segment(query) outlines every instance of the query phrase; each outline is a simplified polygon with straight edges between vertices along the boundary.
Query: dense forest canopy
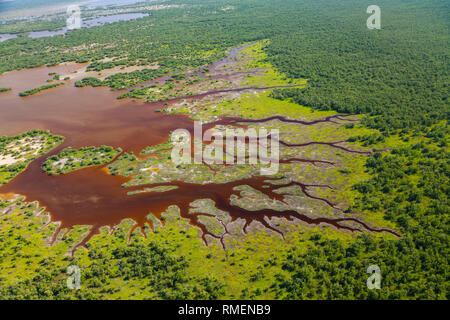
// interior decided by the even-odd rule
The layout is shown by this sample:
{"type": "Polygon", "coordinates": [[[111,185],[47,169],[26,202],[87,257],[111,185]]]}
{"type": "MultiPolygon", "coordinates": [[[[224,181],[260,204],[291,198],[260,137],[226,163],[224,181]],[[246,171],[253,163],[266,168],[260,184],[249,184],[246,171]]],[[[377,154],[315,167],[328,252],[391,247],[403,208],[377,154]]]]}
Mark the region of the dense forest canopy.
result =
{"type": "Polygon", "coordinates": [[[374,116],[366,120],[366,125],[385,131],[426,126],[449,117],[448,88],[449,75],[448,36],[449,16],[448,4],[443,1],[380,1],[376,3],[381,7],[382,26],[381,30],[369,30],[365,25],[365,16],[360,14],[368,5],[362,1],[358,5],[352,1],[340,1],[338,5],[331,1],[316,1],[315,17],[322,15],[323,19],[310,19],[311,14],[302,15],[301,21],[297,26],[293,25],[288,32],[274,36],[269,50],[270,60],[291,77],[304,77],[309,79],[310,86],[303,90],[290,89],[277,91],[274,95],[281,98],[289,97],[301,104],[324,110],[332,109],[340,112],[359,113],[368,113],[374,116]],[[353,10],[346,6],[352,5],[353,10]]]}

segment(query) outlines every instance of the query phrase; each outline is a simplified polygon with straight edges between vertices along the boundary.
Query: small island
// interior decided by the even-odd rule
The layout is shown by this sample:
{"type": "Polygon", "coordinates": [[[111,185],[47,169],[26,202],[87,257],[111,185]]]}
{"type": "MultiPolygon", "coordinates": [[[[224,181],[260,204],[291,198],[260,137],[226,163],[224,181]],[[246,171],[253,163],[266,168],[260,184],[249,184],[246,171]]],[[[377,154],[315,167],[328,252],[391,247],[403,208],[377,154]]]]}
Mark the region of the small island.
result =
{"type": "Polygon", "coordinates": [[[54,84],[46,85],[36,88],[25,91],[19,93],[19,96],[23,97],[33,95],[42,91],[57,87],[62,85],[65,83],[56,83],[54,84]]]}
{"type": "Polygon", "coordinates": [[[59,175],[64,174],[84,168],[91,166],[96,166],[108,163],[118,156],[123,150],[119,148],[115,149],[109,146],[103,146],[99,147],[86,147],[78,149],[67,148],[57,155],[49,157],[43,164],[43,170],[50,175],[59,175]]]}
{"type": "Polygon", "coordinates": [[[15,136],[0,136],[0,185],[6,184],[19,174],[25,170],[29,163],[53,149],[61,143],[65,139],[61,136],[54,135],[47,131],[39,130],[34,130],[15,136]]]}

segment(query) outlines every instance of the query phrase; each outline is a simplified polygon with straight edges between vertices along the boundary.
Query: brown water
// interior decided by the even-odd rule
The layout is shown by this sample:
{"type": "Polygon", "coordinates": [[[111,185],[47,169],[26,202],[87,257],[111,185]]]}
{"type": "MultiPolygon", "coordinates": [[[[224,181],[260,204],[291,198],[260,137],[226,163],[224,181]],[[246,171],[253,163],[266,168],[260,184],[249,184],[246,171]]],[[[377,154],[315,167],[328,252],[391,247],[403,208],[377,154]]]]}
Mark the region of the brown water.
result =
{"type": "Polygon", "coordinates": [[[191,129],[194,123],[185,115],[168,115],[154,111],[161,107],[164,103],[146,103],[127,100],[120,101],[116,99],[117,93],[105,88],[75,88],[73,83],[32,96],[24,98],[18,96],[18,92],[39,86],[47,80],[49,72],[63,73],[75,69],[80,66],[70,65],[50,68],[38,68],[26,71],[13,72],[0,76],[0,86],[12,87],[12,91],[0,95],[0,135],[15,135],[33,129],[48,129],[54,134],[62,135],[66,138],[63,144],[49,154],[31,163],[28,169],[4,187],[0,188],[0,193],[11,192],[25,195],[29,201],[37,200],[51,212],[53,220],[62,222],[64,227],[78,224],[97,225],[115,225],[128,216],[141,220],[138,214],[146,215],[150,210],[144,202],[140,201],[138,196],[126,197],[126,191],[120,185],[126,181],[123,177],[113,177],[100,168],[89,168],[64,175],[51,177],[42,171],[41,165],[49,155],[59,153],[62,148],[73,147],[108,145],[121,148],[125,151],[138,153],[147,146],[161,143],[166,141],[170,132],[179,128],[191,129]]]}
{"type": "MultiPolygon", "coordinates": [[[[268,224],[264,217],[294,217],[311,224],[327,223],[341,229],[354,230],[384,231],[391,232],[390,230],[377,230],[353,218],[333,219],[324,218],[312,219],[295,211],[279,212],[271,210],[249,211],[229,204],[230,195],[238,193],[233,188],[240,185],[249,185],[276,199],[282,200],[282,196],[272,192],[274,188],[267,184],[266,179],[258,177],[242,181],[224,184],[195,185],[178,182],[169,184],[180,188],[164,193],[144,193],[128,196],[127,192],[141,188],[123,188],[122,184],[128,180],[122,176],[110,176],[103,167],[91,167],[61,176],[48,176],[41,168],[43,163],[48,156],[59,153],[63,148],[107,145],[121,148],[126,152],[138,153],[147,146],[159,144],[166,141],[171,131],[182,128],[193,131],[193,122],[185,115],[168,115],[155,111],[163,106],[165,102],[149,103],[115,99],[120,92],[112,92],[105,88],[75,88],[72,81],[61,87],[55,88],[30,97],[19,97],[18,92],[40,86],[47,80],[49,71],[64,74],[80,69],[80,65],[68,64],[49,68],[45,67],[9,73],[0,76],[0,87],[11,87],[13,91],[0,94],[0,135],[15,135],[33,129],[44,129],[65,137],[64,143],[50,153],[32,162],[29,168],[5,186],[0,187],[0,193],[14,193],[25,195],[28,201],[37,201],[51,213],[52,220],[61,222],[61,228],[70,228],[75,225],[93,225],[92,231],[82,244],[98,231],[101,226],[114,226],[126,218],[133,218],[139,227],[151,222],[146,217],[151,212],[157,217],[171,205],[180,206],[182,216],[189,219],[191,223],[202,229],[203,235],[210,234],[198,220],[198,215],[193,215],[188,212],[189,204],[194,200],[208,198],[214,200],[218,208],[230,213],[232,220],[243,218],[247,225],[254,221],[259,221],[268,228],[277,231],[268,224]],[[354,222],[355,226],[342,225],[346,221],[354,222]]],[[[313,186],[298,184],[307,196],[334,206],[330,201],[311,195],[307,189],[313,186]]],[[[239,119],[225,119],[217,123],[237,123],[239,119]]],[[[201,98],[206,95],[200,95],[191,98],[201,98]]],[[[169,103],[180,100],[172,99],[169,103]]]]}

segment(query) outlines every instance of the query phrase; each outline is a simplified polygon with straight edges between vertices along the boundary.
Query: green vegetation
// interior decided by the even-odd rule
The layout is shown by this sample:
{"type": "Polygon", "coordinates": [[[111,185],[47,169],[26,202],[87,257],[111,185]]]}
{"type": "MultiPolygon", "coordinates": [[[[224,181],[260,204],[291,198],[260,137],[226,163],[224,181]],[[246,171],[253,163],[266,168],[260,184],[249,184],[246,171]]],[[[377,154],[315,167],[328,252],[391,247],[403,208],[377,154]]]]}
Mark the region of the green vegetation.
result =
{"type": "Polygon", "coordinates": [[[7,87],[4,87],[0,88],[0,94],[2,92],[6,92],[11,90],[12,89],[7,87]]]}
{"type": "Polygon", "coordinates": [[[378,3],[383,9],[384,28],[376,32],[365,30],[360,17],[347,7],[317,7],[329,15],[347,19],[339,25],[340,32],[316,32],[330,22],[321,19],[302,24],[301,30],[288,32],[272,39],[268,52],[270,61],[292,77],[307,77],[309,85],[306,89],[280,89],[273,92],[273,98],[291,101],[320,110],[369,114],[362,123],[369,127],[378,129],[384,133],[352,137],[348,141],[360,141],[366,146],[384,141],[389,134],[400,133],[400,137],[407,145],[384,155],[378,153],[368,159],[366,166],[372,178],[353,187],[358,197],[353,207],[372,215],[382,212],[385,219],[394,222],[403,233],[399,241],[374,241],[369,237],[363,237],[348,245],[325,239],[316,242],[307,253],[293,250],[284,268],[289,271],[289,276],[280,276],[274,284],[279,298],[380,299],[449,299],[448,271],[449,267],[449,207],[448,126],[449,106],[447,98],[448,66],[445,60],[448,53],[442,43],[448,41],[448,34],[443,33],[445,17],[439,11],[439,2],[411,3],[404,7],[397,1],[378,3]],[[363,268],[372,264],[380,265],[383,276],[382,290],[376,292],[356,289],[367,278],[363,268]],[[406,28],[407,21],[415,21],[413,28],[406,28]],[[410,37],[417,39],[416,43],[406,42],[410,37]],[[411,137],[421,142],[412,144],[411,137]],[[414,37],[419,31],[422,37],[414,37]]]}
{"type": "Polygon", "coordinates": [[[76,82],[75,85],[77,87],[83,87],[88,86],[97,87],[106,85],[103,81],[94,77],[87,77],[89,78],[84,78],[81,80],[76,82]]]}
{"type": "Polygon", "coordinates": [[[355,299],[406,299],[410,298],[425,299],[449,299],[449,284],[448,280],[449,264],[449,236],[448,232],[449,218],[449,182],[448,147],[443,150],[439,146],[448,142],[448,126],[435,126],[427,134],[431,139],[409,147],[396,149],[389,155],[376,154],[369,159],[366,166],[372,175],[370,180],[356,184],[355,189],[360,195],[354,208],[371,212],[385,212],[385,218],[392,221],[401,228],[402,238],[397,241],[374,241],[372,237],[364,236],[360,237],[349,245],[319,237],[306,253],[293,249],[282,268],[289,271],[289,276],[279,276],[273,285],[276,290],[278,298],[299,299],[317,298],[336,299],[350,298],[355,299]],[[365,268],[373,263],[380,266],[383,277],[381,290],[374,291],[360,290],[360,285],[366,279],[365,268]]]}
{"type": "Polygon", "coordinates": [[[138,70],[128,73],[117,73],[109,76],[103,81],[97,78],[93,77],[88,77],[76,82],[74,86],[81,87],[90,86],[94,87],[103,86],[110,86],[113,90],[117,90],[124,89],[131,87],[139,83],[152,80],[162,76],[168,73],[171,69],[162,67],[164,68],[152,69],[148,69],[138,70]]]}
{"type": "MultiPolygon", "coordinates": [[[[33,39],[20,38],[0,43],[0,72],[68,61],[90,62],[89,70],[100,71],[118,66],[159,65],[159,69],[147,69],[110,76],[105,79],[84,78],[76,86],[109,86],[114,89],[127,88],[172,73],[172,80],[162,85],[133,89],[121,97],[157,99],[187,94],[173,83],[187,80],[203,91],[201,79],[189,79],[189,74],[223,57],[229,48],[245,43],[252,43],[245,52],[251,59],[247,68],[266,68],[262,76],[249,75],[242,84],[262,86],[308,83],[305,87],[274,90],[270,93],[248,94],[219,101],[182,103],[167,112],[185,112],[197,119],[211,120],[223,114],[256,119],[277,115],[311,120],[341,112],[361,114],[362,123],[305,127],[277,122],[264,123],[265,128],[279,128],[287,142],[341,140],[355,148],[383,150],[368,157],[351,155],[322,146],[280,150],[283,157],[319,157],[336,162],[335,166],[327,168],[301,164],[284,164],[281,169],[285,177],[331,184],[340,191],[317,190],[317,195],[331,198],[349,212],[377,226],[387,226],[397,230],[402,236],[344,233],[328,226],[312,227],[277,220],[277,226],[284,231],[285,239],[259,226],[253,226],[247,234],[236,232],[229,238],[225,249],[212,240],[209,247],[204,246],[197,230],[180,217],[173,207],[163,214],[164,227],[156,225],[153,233],[146,225],[147,239],[136,230],[127,242],[132,222],[124,221],[112,235],[107,229],[87,243],[89,250],[77,250],[73,258],[64,255],[88,232],[87,227],[77,227],[59,239],[53,247],[47,248],[48,239],[57,226],[41,229],[47,221],[38,220],[37,207],[20,201],[2,201],[0,207],[9,212],[1,217],[0,238],[0,298],[10,299],[101,298],[187,298],[384,299],[449,299],[449,210],[448,93],[449,67],[447,2],[436,0],[415,1],[379,0],[383,17],[381,30],[367,30],[366,4],[356,0],[285,0],[282,5],[270,0],[247,0],[207,1],[181,0],[166,3],[183,4],[187,7],[155,11],[150,17],[84,30],[75,30],[64,37],[33,39]],[[70,264],[81,265],[83,289],[78,292],[69,292],[64,285],[65,276],[58,278],[70,264]],[[367,291],[367,267],[374,264],[382,268],[382,290],[367,291]],[[104,58],[115,58],[114,62],[103,62],[104,58]]],[[[131,185],[176,181],[221,183],[255,175],[257,168],[240,167],[172,166],[166,144],[147,148],[143,154],[159,156],[139,159],[133,154],[124,154],[108,166],[111,174],[134,175],[131,185]]],[[[0,166],[0,181],[7,182],[25,167],[28,162],[55,146],[63,138],[51,136],[52,143],[13,165],[0,166]]],[[[287,196],[291,206],[307,208],[311,215],[334,214],[326,205],[308,199],[297,189],[287,196]]],[[[249,187],[241,187],[242,197],[233,200],[243,207],[266,206],[284,208],[249,187]]],[[[58,174],[58,161],[83,157],[81,150],[69,150],[46,161],[45,170],[58,174]]],[[[14,143],[22,138],[13,137],[0,139],[0,161],[10,163],[21,156],[7,157],[14,143]]],[[[227,213],[217,213],[213,203],[198,204],[197,212],[207,212],[226,221],[227,213]]],[[[224,232],[213,216],[203,220],[206,228],[216,235],[224,232]]],[[[92,150],[85,153],[87,164],[100,155],[92,150]]],[[[83,167],[73,159],[67,171],[83,167]]],[[[144,192],[165,192],[168,188],[145,189],[144,192]]],[[[206,87],[230,85],[209,81],[206,87]]]]}
{"type": "Polygon", "coordinates": [[[67,24],[66,19],[60,18],[55,19],[44,19],[28,20],[30,19],[22,20],[18,20],[20,19],[15,20],[5,21],[5,23],[0,24],[0,33],[25,34],[28,32],[36,31],[51,30],[55,30],[59,28],[65,27],[67,24]]]}
{"type": "Polygon", "coordinates": [[[17,136],[10,137],[4,136],[0,137],[0,185],[7,183],[24,170],[28,165],[32,161],[53,149],[63,141],[63,137],[53,135],[46,131],[38,130],[34,130],[17,136]]]}
{"type": "Polygon", "coordinates": [[[374,134],[370,134],[361,136],[354,136],[348,139],[349,142],[356,142],[354,141],[362,142],[362,145],[367,147],[378,143],[383,143],[386,141],[386,137],[383,135],[379,133],[372,133],[374,134]]]}
{"type": "MultiPolygon", "coordinates": [[[[125,221],[111,234],[103,232],[89,243],[89,250],[78,250],[73,258],[66,255],[73,244],[89,231],[89,227],[76,227],[64,236],[60,235],[54,245],[50,247],[46,246],[47,239],[56,228],[56,224],[52,223],[49,227],[40,230],[49,220],[48,214],[41,211],[35,203],[25,203],[20,199],[9,201],[0,201],[0,212],[6,212],[6,215],[1,215],[0,239],[3,244],[0,249],[0,299],[99,299],[103,298],[154,299],[216,299],[224,294],[223,284],[212,276],[193,274],[189,271],[188,258],[176,252],[176,246],[165,244],[158,239],[148,240],[135,233],[129,242],[129,233],[133,222],[125,221]],[[82,271],[81,290],[77,291],[69,290],[66,284],[67,277],[66,270],[69,265],[78,265],[82,271]],[[11,233],[17,234],[11,238],[11,233]]],[[[193,228],[190,233],[195,232],[193,228]]]]}
{"type": "Polygon", "coordinates": [[[100,147],[87,147],[79,149],[74,149],[68,148],[63,150],[57,155],[47,158],[43,165],[43,170],[52,175],[56,175],[63,174],[91,166],[97,166],[111,162],[114,158],[122,152],[121,148],[115,149],[108,146],[102,146],[100,147]]]}
{"type": "MultiPolygon", "coordinates": [[[[296,23],[288,24],[283,33],[271,38],[271,43],[268,48],[269,60],[283,72],[293,78],[307,78],[309,85],[306,89],[282,89],[274,91],[274,96],[281,99],[290,98],[300,104],[321,110],[334,110],[347,113],[366,113],[370,115],[364,122],[367,126],[390,132],[401,130],[418,130],[449,117],[448,86],[449,75],[448,46],[442,45],[448,42],[448,33],[444,32],[449,26],[444,1],[423,1],[419,3],[403,3],[399,1],[381,1],[376,4],[382,8],[383,16],[383,25],[380,31],[369,30],[364,23],[367,16],[360,14],[368,7],[354,1],[346,1],[344,4],[321,0],[315,1],[313,5],[302,6],[303,13],[296,23]],[[316,19],[317,16],[326,18],[316,19]],[[412,43],[409,39],[416,39],[412,43]]],[[[290,0],[288,6],[294,3],[290,0]]]]}
{"type": "Polygon", "coordinates": [[[62,85],[65,83],[54,83],[56,84],[45,85],[29,90],[24,91],[19,93],[19,96],[24,97],[28,96],[33,95],[42,91],[57,87],[62,85]]]}
{"type": "Polygon", "coordinates": [[[107,62],[94,62],[90,64],[87,68],[87,71],[95,71],[99,72],[103,70],[115,68],[115,67],[120,66],[128,65],[129,62],[128,61],[124,59],[120,59],[120,60],[111,61],[107,62]]]}

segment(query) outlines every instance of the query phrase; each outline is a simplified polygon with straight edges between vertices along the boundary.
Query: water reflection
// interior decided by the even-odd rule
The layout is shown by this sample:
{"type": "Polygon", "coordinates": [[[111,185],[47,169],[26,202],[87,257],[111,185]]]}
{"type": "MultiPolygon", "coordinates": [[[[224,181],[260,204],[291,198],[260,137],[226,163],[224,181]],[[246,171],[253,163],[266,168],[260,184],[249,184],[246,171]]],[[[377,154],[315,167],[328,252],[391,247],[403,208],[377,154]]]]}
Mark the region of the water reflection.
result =
{"type": "MultiPolygon", "coordinates": [[[[145,17],[149,15],[145,13],[123,13],[125,14],[120,14],[104,16],[97,17],[97,18],[82,20],[81,28],[87,28],[104,25],[110,23],[122,21],[127,21],[145,17]]],[[[53,31],[47,30],[30,32],[28,35],[31,38],[37,38],[53,36],[58,35],[64,35],[69,31],[67,27],[53,31]]],[[[0,42],[13,38],[17,38],[17,35],[13,34],[0,34],[0,42]]]]}
{"type": "Polygon", "coordinates": [[[17,35],[13,34],[0,34],[0,42],[2,42],[9,39],[17,38],[17,35]]]}
{"type": "MultiPolygon", "coordinates": [[[[108,23],[112,23],[122,21],[127,21],[136,19],[148,16],[148,14],[140,13],[127,13],[125,14],[119,14],[115,15],[103,16],[97,18],[86,20],[82,20],[81,28],[88,28],[96,26],[100,26],[108,23]]],[[[45,31],[30,32],[28,37],[34,38],[38,38],[66,34],[68,30],[67,27],[62,28],[62,29],[54,31],[45,30],[45,31]]]]}

